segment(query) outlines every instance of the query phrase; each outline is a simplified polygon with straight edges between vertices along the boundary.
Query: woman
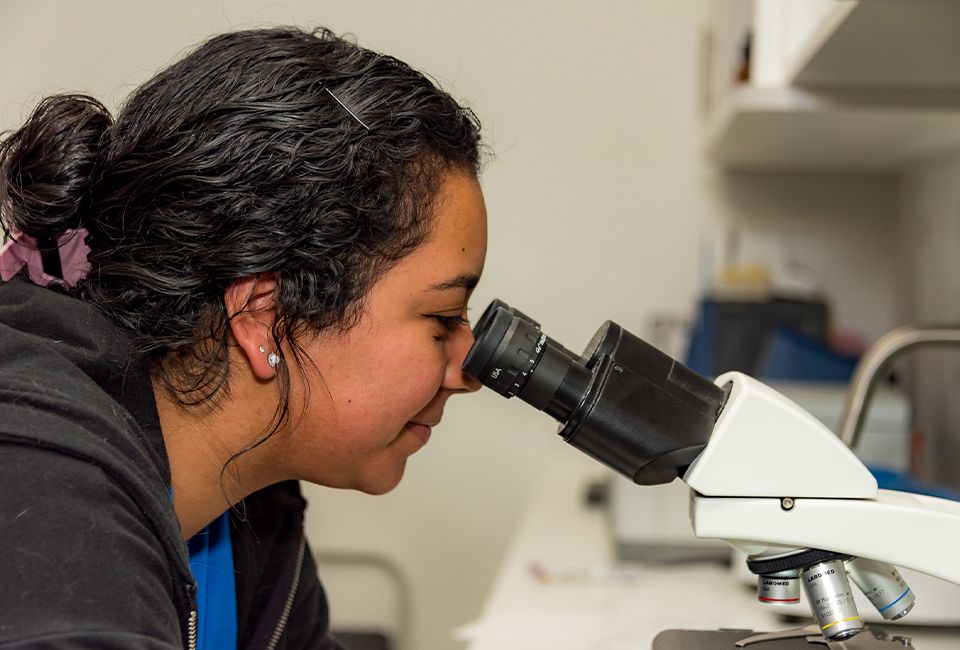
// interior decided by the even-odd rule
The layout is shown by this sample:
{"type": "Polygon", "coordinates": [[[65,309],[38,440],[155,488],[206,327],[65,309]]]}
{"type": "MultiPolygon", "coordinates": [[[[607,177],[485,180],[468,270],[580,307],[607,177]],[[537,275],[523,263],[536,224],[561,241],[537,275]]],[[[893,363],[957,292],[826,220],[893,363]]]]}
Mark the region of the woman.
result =
{"type": "Polygon", "coordinates": [[[80,95],[45,99],[23,126],[0,144],[0,214],[10,240],[0,259],[0,451],[0,642],[19,647],[173,648],[201,643],[201,647],[337,648],[327,634],[326,602],[303,538],[299,480],[381,494],[401,479],[406,459],[426,443],[450,396],[479,387],[458,368],[473,338],[466,320],[466,303],[482,271],[486,245],[485,209],[477,178],[480,163],[479,122],[419,72],[326,32],[276,29],[239,32],[216,37],[133,92],[114,121],[98,102],[80,95]]]}

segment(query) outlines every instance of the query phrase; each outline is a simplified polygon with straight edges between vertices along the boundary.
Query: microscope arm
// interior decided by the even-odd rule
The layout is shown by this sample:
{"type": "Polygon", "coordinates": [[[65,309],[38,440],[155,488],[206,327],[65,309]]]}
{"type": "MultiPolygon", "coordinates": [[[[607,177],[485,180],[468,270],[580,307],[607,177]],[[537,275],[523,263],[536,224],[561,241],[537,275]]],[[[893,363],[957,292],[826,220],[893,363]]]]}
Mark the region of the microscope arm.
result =
{"type": "Polygon", "coordinates": [[[682,477],[691,488],[691,520],[697,537],[724,539],[752,556],[800,548],[814,548],[861,557],[906,567],[960,584],[960,503],[926,496],[877,489],[876,481],[850,449],[822,424],[784,396],[764,384],[741,373],[727,373],[717,378],[715,384],[729,388],[729,397],[706,446],[682,477]]]}
{"type": "Polygon", "coordinates": [[[792,507],[787,510],[778,498],[706,497],[693,492],[691,496],[691,518],[696,537],[723,539],[749,554],[768,552],[772,547],[821,549],[885,562],[960,584],[960,503],[926,496],[883,490],[873,499],[845,499],[799,498],[792,500],[792,507]]]}

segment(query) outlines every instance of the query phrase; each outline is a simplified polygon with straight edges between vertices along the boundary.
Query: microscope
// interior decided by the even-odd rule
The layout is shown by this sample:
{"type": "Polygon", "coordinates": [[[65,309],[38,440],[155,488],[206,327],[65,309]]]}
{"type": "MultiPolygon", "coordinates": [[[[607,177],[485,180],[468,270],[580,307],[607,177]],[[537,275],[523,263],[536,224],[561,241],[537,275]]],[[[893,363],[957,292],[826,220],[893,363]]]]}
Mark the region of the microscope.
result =
{"type": "Polygon", "coordinates": [[[757,577],[757,600],[768,605],[797,604],[804,589],[815,625],[784,632],[768,633],[674,631],[655,640],[655,650],[709,650],[742,647],[776,650],[799,648],[911,648],[909,639],[866,628],[854,602],[851,583],[863,592],[885,620],[896,620],[908,614],[916,598],[895,567],[907,567],[960,585],[960,503],[938,498],[880,489],[871,473],[833,432],[784,396],[759,381],[736,371],[723,374],[711,382],[609,320],[597,332],[580,356],[543,334],[537,321],[495,299],[474,327],[475,343],[464,360],[463,371],[506,398],[515,396],[560,421],[559,434],[565,441],[640,485],[668,483],[680,477],[690,488],[690,518],[696,537],[720,539],[747,554],[747,566],[757,577]]]}

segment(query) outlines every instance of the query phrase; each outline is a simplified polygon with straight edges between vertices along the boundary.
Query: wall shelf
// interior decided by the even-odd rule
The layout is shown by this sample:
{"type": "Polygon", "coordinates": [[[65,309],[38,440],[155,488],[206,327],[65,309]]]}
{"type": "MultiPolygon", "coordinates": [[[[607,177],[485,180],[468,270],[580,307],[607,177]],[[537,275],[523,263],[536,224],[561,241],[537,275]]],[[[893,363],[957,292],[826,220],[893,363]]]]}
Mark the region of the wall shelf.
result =
{"type": "Polygon", "coordinates": [[[862,0],[858,2],[839,2],[822,17],[799,49],[785,77],[789,83],[767,87],[738,86],[723,92],[709,116],[707,127],[707,153],[716,163],[733,170],[801,170],[894,173],[919,160],[960,150],[960,0],[862,0]]]}
{"type": "Polygon", "coordinates": [[[712,159],[727,168],[735,170],[813,170],[822,171],[895,172],[914,161],[960,149],[960,93],[934,91],[905,94],[898,92],[841,92],[822,93],[794,88],[764,88],[741,87],[728,92],[723,103],[714,110],[708,123],[707,150],[712,159]]]}
{"type": "Polygon", "coordinates": [[[955,0],[862,0],[854,4],[838,3],[820,23],[819,27],[800,50],[790,76],[792,84],[804,87],[852,89],[856,88],[913,89],[960,89],[960,3],[955,0]]]}

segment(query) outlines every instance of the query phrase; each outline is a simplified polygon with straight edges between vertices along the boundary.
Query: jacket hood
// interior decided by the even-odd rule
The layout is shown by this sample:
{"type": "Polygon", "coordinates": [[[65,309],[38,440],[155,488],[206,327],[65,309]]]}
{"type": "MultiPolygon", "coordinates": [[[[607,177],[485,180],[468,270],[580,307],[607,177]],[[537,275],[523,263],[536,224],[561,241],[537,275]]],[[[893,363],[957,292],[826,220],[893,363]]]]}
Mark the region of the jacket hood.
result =
{"type": "Polygon", "coordinates": [[[18,276],[0,284],[0,440],[55,450],[97,464],[130,493],[157,528],[157,532],[184,581],[193,584],[184,544],[181,539],[178,521],[169,497],[170,470],[151,384],[144,364],[132,358],[130,340],[92,305],[49,288],[38,287],[18,276]]]}

